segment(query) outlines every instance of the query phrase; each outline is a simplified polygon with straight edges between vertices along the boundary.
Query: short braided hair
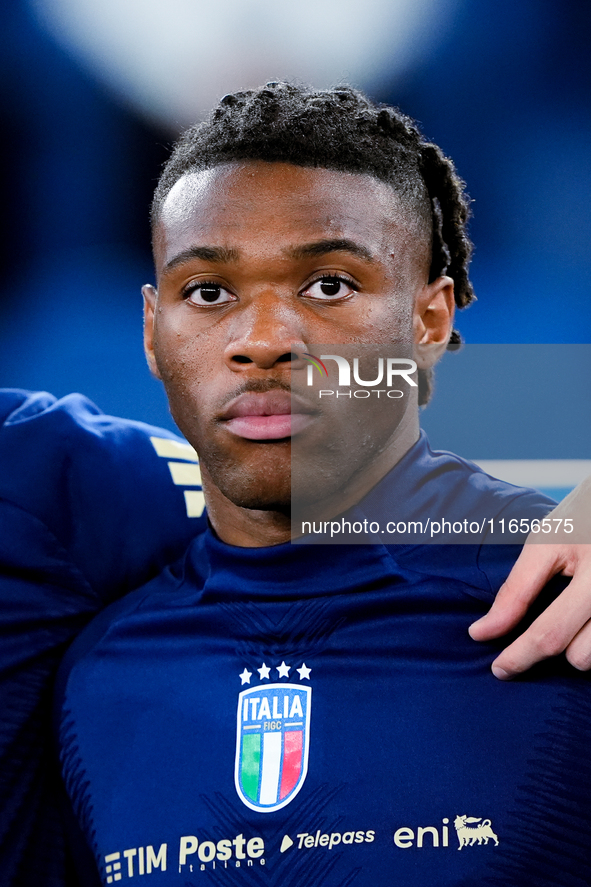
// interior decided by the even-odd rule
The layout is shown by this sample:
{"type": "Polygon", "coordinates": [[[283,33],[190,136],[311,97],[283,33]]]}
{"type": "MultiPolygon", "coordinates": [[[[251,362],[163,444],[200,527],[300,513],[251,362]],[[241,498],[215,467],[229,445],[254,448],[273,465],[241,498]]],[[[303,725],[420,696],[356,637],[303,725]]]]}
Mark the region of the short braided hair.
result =
{"type": "MultiPolygon", "coordinates": [[[[224,96],[206,120],[188,129],[178,140],[157,184],[152,205],[152,226],[156,225],[165,199],[172,187],[183,175],[234,161],[257,160],[371,175],[393,187],[403,204],[432,239],[430,281],[446,273],[454,279],[456,305],[463,309],[475,299],[468,272],[472,246],[467,231],[471,203],[452,162],[436,144],[426,141],[415,122],[396,108],[376,105],[358,91],[348,86],[319,90],[284,82],[269,82],[265,86],[224,96]]],[[[431,372],[421,370],[419,398],[421,404],[428,402],[431,384],[431,372]]],[[[450,338],[450,346],[462,342],[455,329],[450,338]]]]}

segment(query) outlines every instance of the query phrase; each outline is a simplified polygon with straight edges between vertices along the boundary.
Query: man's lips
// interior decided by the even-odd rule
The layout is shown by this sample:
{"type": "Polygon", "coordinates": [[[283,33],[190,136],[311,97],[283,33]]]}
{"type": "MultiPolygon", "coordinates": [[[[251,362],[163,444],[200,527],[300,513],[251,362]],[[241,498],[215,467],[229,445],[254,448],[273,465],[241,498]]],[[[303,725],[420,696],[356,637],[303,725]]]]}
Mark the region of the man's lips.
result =
{"type": "Polygon", "coordinates": [[[315,411],[301,400],[283,389],[261,393],[247,392],[232,400],[221,416],[225,428],[237,436],[251,440],[275,440],[287,438],[299,432],[311,422],[315,411]]]}

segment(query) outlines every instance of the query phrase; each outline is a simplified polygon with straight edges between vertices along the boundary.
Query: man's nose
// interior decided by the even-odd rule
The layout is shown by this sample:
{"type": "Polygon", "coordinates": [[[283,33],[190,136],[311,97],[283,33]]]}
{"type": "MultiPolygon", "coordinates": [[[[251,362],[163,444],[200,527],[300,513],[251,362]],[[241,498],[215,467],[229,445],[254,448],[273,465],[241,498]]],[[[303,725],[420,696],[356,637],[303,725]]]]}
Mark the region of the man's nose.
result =
{"type": "Polygon", "coordinates": [[[270,369],[279,364],[297,361],[300,353],[306,350],[302,318],[296,306],[291,305],[274,294],[265,294],[253,299],[250,305],[235,314],[235,322],[231,331],[232,337],[225,351],[225,360],[230,369],[237,371],[253,365],[261,369],[270,369]]]}

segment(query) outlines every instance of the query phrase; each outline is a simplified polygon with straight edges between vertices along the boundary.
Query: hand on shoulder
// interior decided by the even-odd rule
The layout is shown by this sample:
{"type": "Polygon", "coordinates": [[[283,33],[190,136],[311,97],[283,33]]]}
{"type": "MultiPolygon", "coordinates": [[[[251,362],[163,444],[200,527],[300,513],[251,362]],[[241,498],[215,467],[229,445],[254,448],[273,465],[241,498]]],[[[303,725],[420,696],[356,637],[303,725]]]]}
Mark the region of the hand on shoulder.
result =
{"type": "Polygon", "coordinates": [[[474,640],[485,641],[500,637],[517,625],[546,583],[556,574],[573,578],[568,586],[532,624],[529,628],[503,651],[492,664],[492,671],[498,679],[508,680],[546,658],[565,652],[568,660],[576,669],[591,670],[591,475],[575,488],[547,517],[546,532],[530,533],[520,555],[489,612],[469,628],[474,640]]]}

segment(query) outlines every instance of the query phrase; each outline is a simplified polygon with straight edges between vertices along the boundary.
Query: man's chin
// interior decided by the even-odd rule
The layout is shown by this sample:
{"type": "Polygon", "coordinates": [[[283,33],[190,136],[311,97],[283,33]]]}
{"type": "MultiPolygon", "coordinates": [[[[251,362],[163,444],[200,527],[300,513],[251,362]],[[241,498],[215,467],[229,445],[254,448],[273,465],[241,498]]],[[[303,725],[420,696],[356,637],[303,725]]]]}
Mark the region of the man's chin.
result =
{"type": "Polygon", "coordinates": [[[221,482],[215,484],[225,497],[236,506],[249,510],[274,511],[289,514],[291,507],[291,484],[288,477],[287,485],[284,477],[279,479],[274,483],[272,478],[267,477],[257,478],[247,478],[243,476],[237,479],[224,478],[221,482]]]}
{"type": "Polygon", "coordinates": [[[235,506],[252,511],[277,512],[290,517],[294,509],[298,514],[303,510],[322,510],[322,503],[335,497],[339,499],[344,496],[351,473],[341,466],[337,472],[333,464],[329,464],[329,470],[323,471],[321,466],[311,464],[307,458],[305,467],[296,460],[296,466],[274,463],[273,458],[266,458],[258,465],[243,465],[239,466],[229,464],[208,466],[211,479],[220,492],[235,506]],[[294,478],[296,495],[294,500],[294,478]]]}

